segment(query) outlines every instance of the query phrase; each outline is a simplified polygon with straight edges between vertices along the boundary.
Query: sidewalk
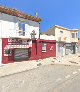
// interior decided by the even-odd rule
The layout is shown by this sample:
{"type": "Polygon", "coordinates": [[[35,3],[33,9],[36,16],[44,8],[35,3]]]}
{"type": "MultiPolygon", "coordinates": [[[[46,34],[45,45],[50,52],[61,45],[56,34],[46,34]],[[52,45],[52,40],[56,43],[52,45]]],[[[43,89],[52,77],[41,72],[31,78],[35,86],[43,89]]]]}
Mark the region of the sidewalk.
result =
{"type": "Polygon", "coordinates": [[[40,60],[37,62],[36,60],[30,61],[16,62],[14,63],[4,64],[0,66],[0,77],[9,75],[17,73],[24,71],[33,69],[37,68],[42,65],[48,65],[52,63],[52,64],[54,63],[49,61],[51,60],[49,57],[48,59],[40,60]]]}
{"type": "Polygon", "coordinates": [[[66,55],[63,57],[61,57],[57,58],[55,62],[53,63],[57,64],[61,64],[70,65],[75,65],[80,66],[80,53],[76,53],[78,54],[72,54],[66,55]]]}
{"type": "Polygon", "coordinates": [[[0,77],[10,75],[16,73],[17,73],[28,70],[38,68],[40,66],[42,66],[52,64],[58,64],[71,65],[75,65],[79,66],[80,64],[80,56],[79,58],[80,54],[80,53],[76,53],[78,54],[74,54],[66,55],[67,56],[57,58],[57,59],[52,57],[41,60],[38,60],[38,63],[36,60],[30,61],[17,62],[3,65],[0,66],[0,77]]]}

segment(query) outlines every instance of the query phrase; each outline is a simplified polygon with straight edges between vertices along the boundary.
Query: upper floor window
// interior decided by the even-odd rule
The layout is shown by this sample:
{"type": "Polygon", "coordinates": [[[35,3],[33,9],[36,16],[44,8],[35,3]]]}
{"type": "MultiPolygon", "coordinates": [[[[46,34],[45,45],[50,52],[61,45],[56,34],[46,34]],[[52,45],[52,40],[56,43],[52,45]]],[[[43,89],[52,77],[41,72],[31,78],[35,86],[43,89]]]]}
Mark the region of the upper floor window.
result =
{"type": "Polygon", "coordinates": [[[24,22],[20,22],[18,23],[19,29],[20,30],[25,31],[25,23],[24,22]]]}
{"type": "Polygon", "coordinates": [[[60,31],[60,36],[64,35],[63,34],[63,31],[60,31]]]}
{"type": "Polygon", "coordinates": [[[75,38],[75,34],[73,32],[72,34],[72,38],[75,38]]]}
{"type": "Polygon", "coordinates": [[[63,31],[60,31],[60,33],[63,33],[63,31]]]}
{"type": "Polygon", "coordinates": [[[22,30],[19,32],[19,36],[25,36],[25,23],[24,22],[20,22],[20,20],[18,24],[19,30],[22,30]]]}

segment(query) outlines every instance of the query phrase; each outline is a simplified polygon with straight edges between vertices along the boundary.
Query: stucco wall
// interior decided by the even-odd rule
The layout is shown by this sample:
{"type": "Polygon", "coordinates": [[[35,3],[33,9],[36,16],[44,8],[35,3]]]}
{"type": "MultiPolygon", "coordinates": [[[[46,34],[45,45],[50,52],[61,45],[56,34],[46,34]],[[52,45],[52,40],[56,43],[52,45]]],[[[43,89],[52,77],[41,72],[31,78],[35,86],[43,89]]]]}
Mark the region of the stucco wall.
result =
{"type": "Polygon", "coordinates": [[[45,42],[47,44],[46,47],[46,52],[42,52],[42,59],[52,57],[56,57],[56,42],[50,42],[52,43],[48,42],[47,43],[45,42]]]}
{"type": "Polygon", "coordinates": [[[70,43],[71,33],[67,30],[65,29],[55,28],[55,31],[56,41],[59,41],[59,37],[61,37],[61,41],[63,41],[69,43],[70,43]],[[62,31],[64,33],[59,32],[62,31]],[[66,36],[66,40],[65,38],[66,36]]]}
{"type": "Polygon", "coordinates": [[[55,31],[55,35],[56,41],[59,41],[59,38],[61,38],[60,42],[61,41],[68,43],[74,42],[78,42],[78,37],[72,38],[72,34],[70,33],[75,33],[73,34],[77,35],[75,34],[79,32],[72,32],[72,30],[68,31],[70,30],[63,28],[65,29],[61,28],[57,28],[56,26],[55,31]],[[59,32],[62,31],[64,33],[59,32]]]}
{"type": "Polygon", "coordinates": [[[40,39],[47,40],[55,40],[55,36],[50,35],[52,36],[44,35],[40,35],[40,39]]]}

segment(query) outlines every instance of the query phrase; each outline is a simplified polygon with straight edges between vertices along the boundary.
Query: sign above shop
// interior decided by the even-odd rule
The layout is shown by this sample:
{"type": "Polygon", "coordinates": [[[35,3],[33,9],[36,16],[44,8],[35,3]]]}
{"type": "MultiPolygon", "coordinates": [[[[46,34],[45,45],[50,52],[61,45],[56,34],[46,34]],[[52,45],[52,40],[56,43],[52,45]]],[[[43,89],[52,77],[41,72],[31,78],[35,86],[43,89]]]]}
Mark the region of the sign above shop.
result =
{"type": "Polygon", "coordinates": [[[66,46],[71,46],[71,44],[67,43],[66,46]]]}

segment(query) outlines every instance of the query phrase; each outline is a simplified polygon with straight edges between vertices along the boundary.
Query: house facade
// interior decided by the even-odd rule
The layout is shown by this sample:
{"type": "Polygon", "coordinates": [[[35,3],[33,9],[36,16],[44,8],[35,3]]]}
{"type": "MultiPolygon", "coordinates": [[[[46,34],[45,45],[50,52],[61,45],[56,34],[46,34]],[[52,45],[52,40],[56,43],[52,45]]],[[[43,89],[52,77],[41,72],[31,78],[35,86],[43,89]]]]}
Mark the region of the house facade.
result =
{"type": "Polygon", "coordinates": [[[41,19],[35,16],[35,17],[25,14],[17,10],[13,9],[11,9],[0,6],[0,64],[11,63],[16,61],[18,60],[22,61],[20,60],[33,60],[35,59],[34,54],[35,53],[34,50],[35,49],[34,44],[35,41],[33,40],[36,40],[36,42],[39,37],[39,28],[41,20],[41,19]]]}
{"type": "Polygon", "coordinates": [[[42,48],[41,49],[41,57],[42,59],[52,57],[56,57],[56,43],[55,36],[41,35],[40,36],[40,43],[42,48]]]}
{"type": "Polygon", "coordinates": [[[57,25],[49,29],[45,32],[45,34],[50,35],[51,35],[55,36],[56,40],[56,56],[63,56],[69,54],[75,54],[77,51],[77,44],[76,44],[78,41],[78,30],[76,29],[69,30],[69,29],[59,26],[57,26],[57,25]]]}

